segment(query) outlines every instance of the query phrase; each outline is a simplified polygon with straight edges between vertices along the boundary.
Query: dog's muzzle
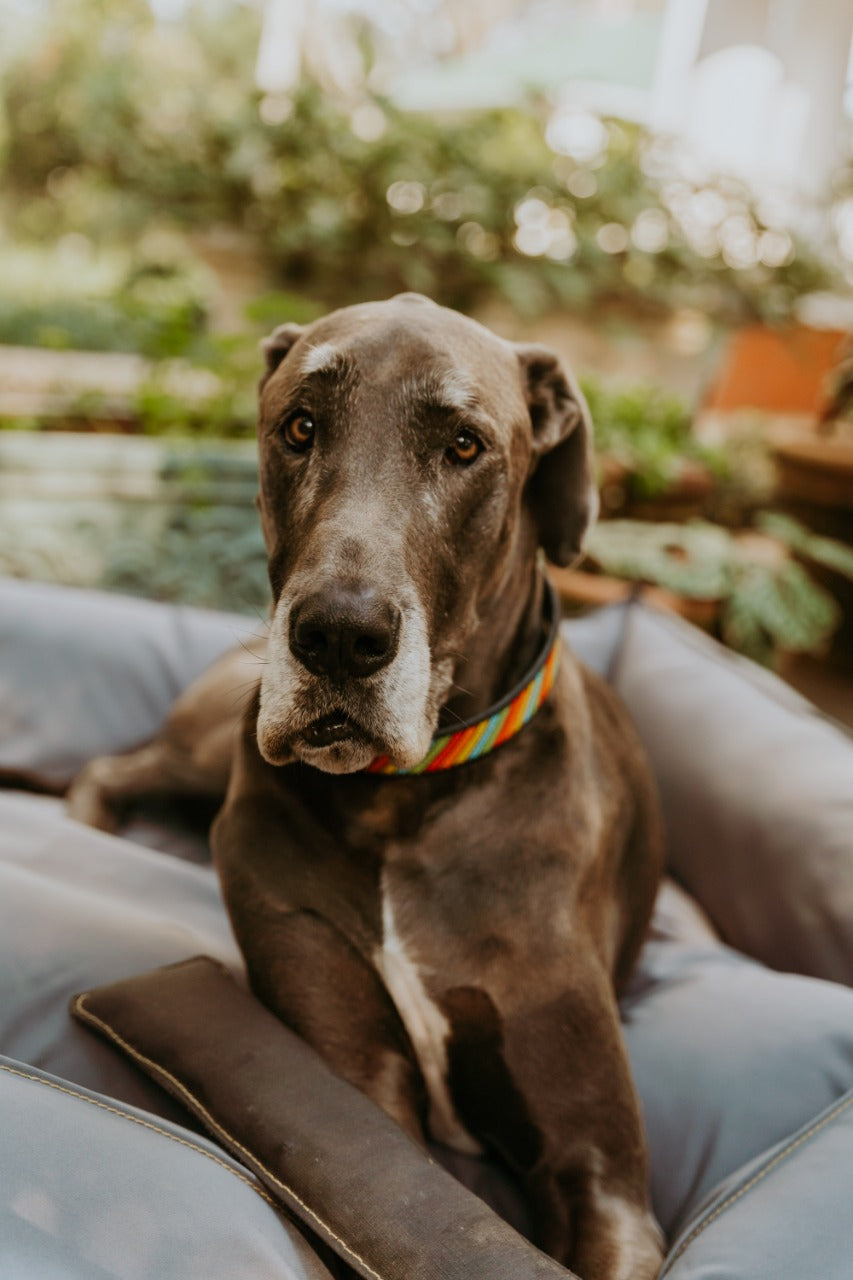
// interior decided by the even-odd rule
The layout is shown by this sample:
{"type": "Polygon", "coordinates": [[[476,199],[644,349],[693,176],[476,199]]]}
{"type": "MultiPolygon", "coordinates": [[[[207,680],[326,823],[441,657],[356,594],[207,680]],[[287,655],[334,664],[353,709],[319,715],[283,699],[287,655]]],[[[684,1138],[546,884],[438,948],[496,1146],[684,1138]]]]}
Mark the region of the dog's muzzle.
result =
{"type": "Polygon", "coordinates": [[[387,756],[404,766],[416,764],[429,747],[438,705],[431,696],[432,667],[423,611],[410,590],[398,603],[373,586],[338,579],[318,585],[314,582],[280,598],[270,633],[269,660],[262,679],[258,726],[258,746],[267,762],[280,765],[296,759],[331,772],[351,772],[366,768],[377,757],[387,756]]]}

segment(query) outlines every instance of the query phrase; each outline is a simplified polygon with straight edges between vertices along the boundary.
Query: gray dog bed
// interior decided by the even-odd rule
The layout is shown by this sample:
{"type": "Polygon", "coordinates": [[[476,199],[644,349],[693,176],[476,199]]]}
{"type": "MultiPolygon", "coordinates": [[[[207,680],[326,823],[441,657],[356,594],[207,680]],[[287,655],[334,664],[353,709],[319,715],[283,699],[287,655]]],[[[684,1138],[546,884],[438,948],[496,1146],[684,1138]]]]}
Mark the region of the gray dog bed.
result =
{"type": "MultiPolygon", "coordinates": [[[[629,706],[655,766],[665,809],[672,880],[661,891],[653,929],[621,1011],[649,1135],[654,1208],[671,1244],[664,1275],[680,1280],[851,1280],[853,1249],[848,1191],[853,1183],[853,840],[853,746],[849,737],[776,680],[677,622],[635,606],[606,610],[566,627],[576,653],[611,679],[629,706]]],[[[0,793],[0,1161],[0,1275],[24,1279],[50,1277],[326,1277],[336,1264],[314,1228],[320,1218],[372,1273],[393,1280],[409,1275],[406,1249],[440,1260],[432,1274],[473,1276],[487,1241],[508,1241],[500,1255],[518,1278],[559,1273],[460,1189],[457,1206],[439,1169],[413,1148],[400,1179],[357,1177],[358,1166],[383,1168],[383,1117],[347,1132],[328,1120],[339,1095],[307,1090],[292,1076],[304,1155],[289,1153],[289,1209],[163,1090],[67,1013],[71,995],[204,953],[240,978],[241,966],[201,837],[183,813],[138,811],[121,837],[103,836],[65,818],[60,800],[9,788],[0,793]],[[426,1216],[418,1188],[436,1187],[442,1212],[426,1216]]],[[[133,747],[153,735],[175,695],[224,649],[259,632],[253,620],[10,581],[0,586],[0,770],[33,783],[60,787],[91,755],[133,747]]],[[[523,1215],[507,1182],[487,1162],[435,1153],[476,1193],[523,1229],[523,1215]]],[[[289,1094],[285,1061],[280,1087],[285,1112],[289,1094]]]]}

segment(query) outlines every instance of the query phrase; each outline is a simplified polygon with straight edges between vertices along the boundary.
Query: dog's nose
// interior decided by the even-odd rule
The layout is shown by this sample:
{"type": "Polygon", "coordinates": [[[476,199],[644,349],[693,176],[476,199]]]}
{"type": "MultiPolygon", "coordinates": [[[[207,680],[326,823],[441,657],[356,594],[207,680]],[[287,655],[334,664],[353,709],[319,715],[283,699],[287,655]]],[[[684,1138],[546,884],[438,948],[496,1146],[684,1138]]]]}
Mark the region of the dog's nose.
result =
{"type": "Polygon", "coordinates": [[[364,678],[391,663],[397,650],[400,625],[400,612],[396,607],[381,599],[371,590],[359,590],[340,585],[315,593],[294,604],[291,610],[289,641],[291,651],[309,671],[336,679],[347,677],[364,678]]]}

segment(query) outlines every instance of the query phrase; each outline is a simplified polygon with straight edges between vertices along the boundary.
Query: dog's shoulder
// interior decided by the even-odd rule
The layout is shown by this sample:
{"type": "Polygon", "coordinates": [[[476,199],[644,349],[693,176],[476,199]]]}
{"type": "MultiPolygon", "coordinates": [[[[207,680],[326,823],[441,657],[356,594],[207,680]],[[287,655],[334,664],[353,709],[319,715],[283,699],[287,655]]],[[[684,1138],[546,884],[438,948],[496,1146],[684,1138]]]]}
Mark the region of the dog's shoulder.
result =
{"type": "Polygon", "coordinates": [[[575,658],[596,739],[609,757],[644,771],[648,768],[646,753],[624,701],[613,686],[604,678],[575,658]]]}

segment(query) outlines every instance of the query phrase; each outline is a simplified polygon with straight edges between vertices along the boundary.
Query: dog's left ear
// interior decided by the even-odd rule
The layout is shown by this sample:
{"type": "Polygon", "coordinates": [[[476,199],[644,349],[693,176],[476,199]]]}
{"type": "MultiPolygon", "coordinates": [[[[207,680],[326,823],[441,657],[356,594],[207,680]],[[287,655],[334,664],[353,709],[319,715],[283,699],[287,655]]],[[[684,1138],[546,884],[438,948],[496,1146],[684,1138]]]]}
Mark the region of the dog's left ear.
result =
{"type": "Polygon", "coordinates": [[[580,388],[552,350],[534,345],[518,344],[516,348],[532,428],[534,468],[527,483],[526,498],[539,527],[540,544],[549,560],[558,565],[568,566],[581,555],[584,535],[596,517],[598,509],[591,421],[589,410],[580,388]]]}
{"type": "Polygon", "coordinates": [[[279,325],[270,335],[260,341],[260,347],[264,356],[266,367],[260,382],[260,390],[305,330],[304,326],[291,322],[279,325]]]}

